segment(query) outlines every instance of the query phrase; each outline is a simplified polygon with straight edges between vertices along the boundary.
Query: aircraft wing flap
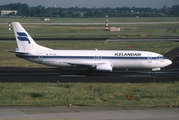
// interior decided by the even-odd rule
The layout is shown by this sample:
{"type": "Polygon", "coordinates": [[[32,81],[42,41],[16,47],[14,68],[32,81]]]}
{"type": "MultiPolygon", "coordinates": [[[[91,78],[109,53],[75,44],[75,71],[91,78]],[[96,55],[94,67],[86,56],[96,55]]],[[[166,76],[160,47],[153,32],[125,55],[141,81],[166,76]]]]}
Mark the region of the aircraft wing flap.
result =
{"type": "Polygon", "coordinates": [[[87,67],[95,67],[96,65],[92,63],[78,63],[68,62],[66,63],[72,66],[76,66],[87,67]]]}

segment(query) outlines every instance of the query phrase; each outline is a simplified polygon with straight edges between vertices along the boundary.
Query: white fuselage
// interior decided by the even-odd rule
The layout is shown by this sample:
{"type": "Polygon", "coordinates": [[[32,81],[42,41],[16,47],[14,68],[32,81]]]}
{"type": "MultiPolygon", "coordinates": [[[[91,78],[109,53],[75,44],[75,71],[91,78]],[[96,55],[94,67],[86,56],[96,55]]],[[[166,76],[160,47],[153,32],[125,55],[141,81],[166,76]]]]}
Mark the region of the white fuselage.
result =
{"type": "Polygon", "coordinates": [[[34,51],[31,53],[26,54],[28,55],[18,55],[16,56],[21,57],[30,61],[31,61],[47,65],[61,67],[61,66],[66,67],[75,65],[79,65],[96,66],[97,64],[104,63],[112,65],[112,68],[142,68],[153,69],[153,70],[164,67],[172,63],[171,62],[171,61],[165,58],[160,54],[152,52],[142,51],[121,50],[117,51],[111,50],[49,50],[43,51],[45,50],[41,51],[34,51]]]}

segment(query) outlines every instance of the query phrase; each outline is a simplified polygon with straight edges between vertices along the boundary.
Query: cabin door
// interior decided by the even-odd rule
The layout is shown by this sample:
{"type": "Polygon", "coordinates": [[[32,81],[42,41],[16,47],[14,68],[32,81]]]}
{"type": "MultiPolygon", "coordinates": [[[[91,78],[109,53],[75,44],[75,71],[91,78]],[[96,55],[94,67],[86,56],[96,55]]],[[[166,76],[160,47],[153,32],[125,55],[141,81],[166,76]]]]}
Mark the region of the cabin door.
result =
{"type": "Polygon", "coordinates": [[[43,57],[41,52],[40,54],[39,52],[38,57],[39,62],[42,62],[43,61],[43,57]]]}
{"type": "Polygon", "coordinates": [[[152,63],[152,55],[150,54],[148,54],[148,63],[152,63]]]}

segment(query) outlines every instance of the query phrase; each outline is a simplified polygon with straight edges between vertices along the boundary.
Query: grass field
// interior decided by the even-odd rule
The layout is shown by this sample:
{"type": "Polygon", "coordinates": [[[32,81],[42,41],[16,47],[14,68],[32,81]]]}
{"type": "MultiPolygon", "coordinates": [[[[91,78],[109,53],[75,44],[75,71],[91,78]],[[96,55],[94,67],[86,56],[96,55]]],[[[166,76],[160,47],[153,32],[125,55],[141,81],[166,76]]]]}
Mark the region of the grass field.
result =
{"type": "MultiPolygon", "coordinates": [[[[129,38],[133,37],[137,38],[156,37],[178,37],[179,33],[178,26],[177,24],[168,25],[152,25],[134,26],[130,25],[132,26],[121,27],[121,31],[119,32],[115,32],[105,31],[105,27],[101,26],[70,26],[50,25],[25,25],[27,24],[23,25],[25,29],[29,32],[32,37],[39,38],[121,38],[119,37],[125,38],[129,38]]],[[[13,38],[14,36],[13,30],[9,31],[7,25],[0,25],[0,29],[1,33],[0,37],[3,38],[13,38]]]]}
{"type": "Polygon", "coordinates": [[[119,17],[113,18],[109,18],[109,24],[109,28],[115,26],[120,27],[122,31],[118,32],[114,32],[106,31],[105,28],[105,18],[51,18],[51,21],[49,22],[40,21],[40,18],[27,18],[14,17],[10,18],[0,18],[0,23],[7,23],[7,24],[0,24],[0,29],[1,33],[0,37],[14,37],[13,31],[8,31],[8,23],[9,22],[17,21],[23,24],[24,23],[104,23],[104,25],[51,25],[47,25],[25,24],[23,25],[28,32],[34,37],[38,37],[51,38],[51,37],[58,38],[56,37],[65,38],[106,38],[127,37],[175,37],[179,35],[179,31],[178,26],[179,24],[175,23],[157,24],[117,24],[111,25],[110,23],[124,23],[129,22],[127,23],[136,22],[178,22],[178,17],[166,17],[138,18],[140,19],[132,18],[119,17]]]}
{"type": "MultiPolygon", "coordinates": [[[[139,84],[117,83],[114,84],[110,83],[44,83],[0,83],[0,106],[15,105],[40,105],[38,106],[47,105],[53,106],[60,105],[66,105],[70,104],[86,106],[125,106],[148,107],[166,107],[170,106],[179,107],[179,82],[169,83],[143,83],[139,84]],[[124,96],[130,94],[134,95],[134,99],[126,100],[124,96]]],[[[111,38],[122,37],[168,37],[178,36],[179,33],[178,28],[178,24],[138,25],[121,25],[121,32],[115,32],[105,31],[105,27],[100,25],[94,26],[82,26],[38,25],[30,25],[24,24],[25,29],[34,37],[40,37],[49,38],[53,37],[72,38],[84,37],[89,38],[103,38],[107,37],[111,38]]],[[[134,50],[144,50],[156,52],[163,54],[174,48],[179,46],[179,43],[169,42],[115,42],[97,41],[93,40],[89,41],[54,41],[51,40],[47,41],[37,41],[37,43],[51,48],[58,49],[86,49],[90,50],[96,48],[100,50],[119,50],[128,49],[128,46],[134,46],[134,50]]],[[[17,46],[15,40],[13,41],[0,41],[0,67],[48,67],[30,62],[24,60],[16,57],[13,53],[4,52],[4,50],[15,50],[16,46],[17,46]]],[[[173,18],[138,18],[140,19],[132,18],[110,18],[110,22],[161,22],[174,22],[179,21],[177,17],[173,18]]],[[[105,18],[91,18],[87,19],[65,18],[52,18],[50,22],[52,23],[61,22],[67,23],[75,22],[73,23],[80,22],[86,23],[89,22],[97,23],[95,22],[105,22],[105,18]]],[[[24,23],[44,23],[38,18],[0,18],[0,23],[5,23],[14,21],[18,21],[24,23]]],[[[0,24],[0,38],[14,38],[14,34],[12,30],[8,32],[8,25],[0,24]]]]}
{"type": "Polygon", "coordinates": [[[179,82],[173,83],[159,83],[137,84],[131,84],[125,83],[121,84],[103,83],[0,83],[0,105],[36,105],[40,106],[44,105],[57,106],[62,105],[62,106],[70,104],[84,106],[118,106],[153,107],[169,107],[167,106],[179,107],[179,94],[178,96],[179,88],[179,82]],[[134,95],[134,99],[129,100],[125,99],[125,95],[134,95]]]}

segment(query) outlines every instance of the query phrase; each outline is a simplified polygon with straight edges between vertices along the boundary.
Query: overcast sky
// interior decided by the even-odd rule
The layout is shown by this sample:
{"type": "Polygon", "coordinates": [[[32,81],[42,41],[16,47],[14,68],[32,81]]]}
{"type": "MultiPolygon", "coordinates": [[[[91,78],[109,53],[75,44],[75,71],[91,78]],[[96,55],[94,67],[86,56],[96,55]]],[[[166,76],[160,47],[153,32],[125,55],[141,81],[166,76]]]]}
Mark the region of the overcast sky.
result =
{"type": "Polygon", "coordinates": [[[75,7],[77,6],[81,8],[82,7],[94,7],[98,8],[105,7],[113,7],[111,8],[120,7],[145,7],[158,8],[162,8],[165,4],[168,7],[170,7],[174,5],[178,5],[179,4],[179,0],[0,0],[0,5],[3,5],[11,3],[25,3],[30,6],[30,7],[35,6],[41,5],[47,7],[56,5],[54,6],[59,7],[66,8],[71,7],[75,7]]]}

